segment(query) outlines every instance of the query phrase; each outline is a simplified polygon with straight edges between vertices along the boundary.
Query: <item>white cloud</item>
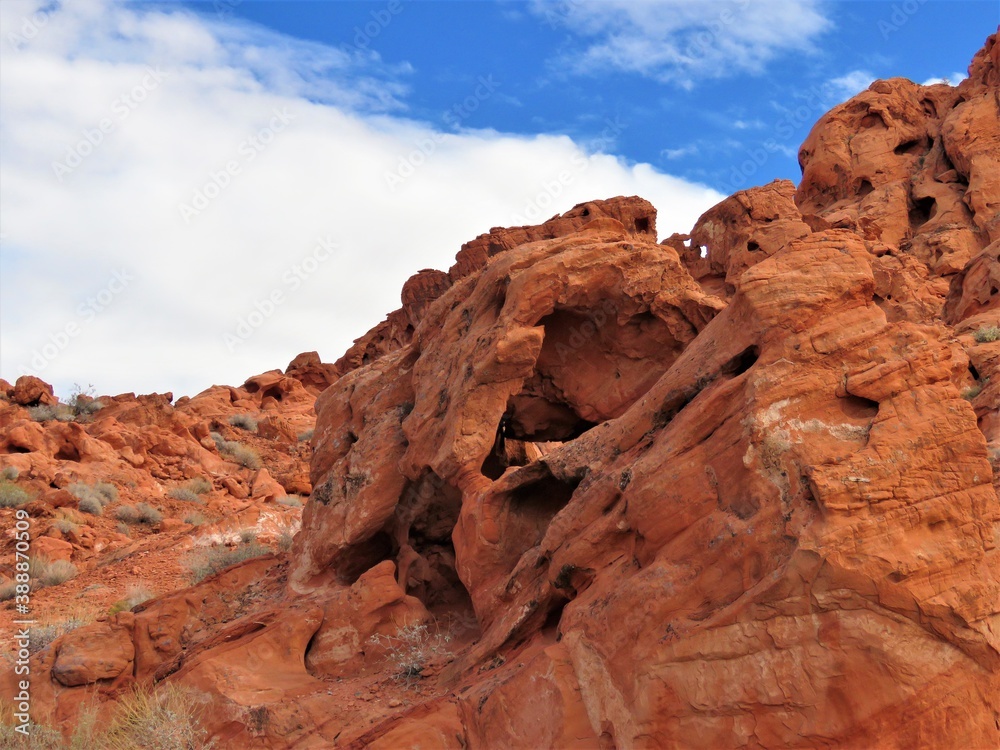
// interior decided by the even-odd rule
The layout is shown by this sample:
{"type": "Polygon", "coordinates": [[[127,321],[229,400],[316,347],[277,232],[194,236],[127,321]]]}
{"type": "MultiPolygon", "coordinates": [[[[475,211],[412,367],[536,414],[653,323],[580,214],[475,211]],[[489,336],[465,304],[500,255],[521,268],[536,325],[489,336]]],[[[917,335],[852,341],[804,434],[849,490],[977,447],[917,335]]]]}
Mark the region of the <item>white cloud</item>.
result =
{"type": "Polygon", "coordinates": [[[843,102],[868,88],[875,78],[870,72],[861,70],[854,70],[828,81],[824,87],[827,103],[831,106],[843,102]]]}
{"type": "Polygon", "coordinates": [[[690,89],[701,78],[717,78],[741,72],[760,73],[769,61],[783,53],[808,51],[814,38],[833,25],[822,13],[819,0],[774,0],[764,3],[741,0],[702,2],[677,0],[532,0],[533,11],[554,26],[566,28],[583,40],[583,48],[573,50],[560,58],[558,67],[581,73],[593,73],[614,69],[642,75],[690,89]]]}
{"type": "Polygon", "coordinates": [[[938,84],[946,83],[952,86],[957,86],[968,77],[965,73],[956,72],[946,77],[934,77],[925,81],[920,85],[927,86],[938,84]]]}
{"type": "Polygon", "coordinates": [[[660,154],[669,160],[673,160],[689,156],[697,155],[699,152],[699,148],[695,143],[678,148],[672,149],[663,149],[660,154]]]}
{"type": "Polygon", "coordinates": [[[73,383],[93,384],[101,393],[165,391],[189,395],[215,382],[238,383],[250,375],[284,365],[299,351],[315,349],[329,362],[397,305],[404,279],[422,267],[448,268],[461,244],[496,225],[541,220],[590,199],[639,193],[661,208],[660,234],[688,230],[699,214],[723,197],[714,191],[605,154],[592,154],[566,136],[513,136],[487,131],[446,133],[402,116],[407,68],[387,66],[373,54],[297,41],[263,29],[159,6],[77,0],[44,16],[34,16],[39,2],[0,2],[0,210],[0,376],[12,381],[37,354],[47,357],[39,374],[64,394],[73,383]],[[231,352],[225,340],[243,320],[254,334],[231,352]],[[212,199],[187,223],[179,206],[195,203],[197,190],[212,199]],[[29,39],[11,41],[34,17],[44,19],[29,39]],[[59,180],[52,163],[74,163],[83,160],[59,180]],[[412,170],[412,175],[392,186],[387,176],[412,170]],[[332,240],[338,247],[329,254],[318,243],[332,240]],[[276,291],[281,301],[269,311],[267,302],[276,291]]]}

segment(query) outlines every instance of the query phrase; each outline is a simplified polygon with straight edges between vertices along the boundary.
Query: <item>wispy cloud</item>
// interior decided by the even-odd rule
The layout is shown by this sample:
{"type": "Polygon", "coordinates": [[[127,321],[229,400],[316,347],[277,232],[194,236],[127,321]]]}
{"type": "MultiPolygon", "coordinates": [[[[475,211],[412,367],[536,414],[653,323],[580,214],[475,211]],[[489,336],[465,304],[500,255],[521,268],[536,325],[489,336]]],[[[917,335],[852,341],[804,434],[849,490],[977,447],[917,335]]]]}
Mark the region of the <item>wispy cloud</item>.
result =
{"type": "Polygon", "coordinates": [[[817,0],[772,0],[766,3],[741,0],[695,3],[688,0],[531,0],[532,11],[553,25],[567,29],[577,38],[572,48],[558,59],[560,69],[587,74],[596,74],[612,70],[630,72],[691,89],[700,79],[723,77],[744,72],[761,73],[769,61],[785,53],[807,51],[818,36],[833,26],[817,0]]]}
{"type": "Polygon", "coordinates": [[[669,160],[674,160],[683,158],[689,156],[693,156],[699,154],[699,147],[695,144],[689,144],[689,145],[673,149],[668,148],[664,149],[660,152],[662,156],[669,160]]]}
{"type": "Polygon", "coordinates": [[[948,76],[944,77],[933,77],[922,82],[921,85],[928,86],[937,84],[946,83],[952,86],[956,86],[968,77],[967,74],[956,72],[948,76]]]}
{"type": "Polygon", "coordinates": [[[822,86],[825,97],[825,104],[832,106],[847,100],[868,88],[875,78],[869,71],[855,70],[829,80],[822,86]]]}
{"type": "Polygon", "coordinates": [[[317,349],[328,361],[337,358],[355,338],[397,306],[401,283],[420,267],[448,268],[461,243],[509,219],[567,172],[573,177],[547,196],[544,218],[584,200],[639,193],[661,207],[661,232],[684,231],[722,195],[705,187],[599,153],[565,136],[519,136],[418,122],[405,117],[407,65],[390,66],[367,48],[337,48],[300,41],[254,26],[157,4],[76,1],[59,6],[4,0],[0,4],[0,216],[3,234],[0,261],[0,376],[12,380],[45,348],[43,377],[65,390],[74,382],[93,383],[100,392],[172,390],[178,395],[284,365],[299,351],[317,349]],[[390,190],[384,177],[417,152],[424,162],[397,190],[390,190]],[[37,33],[23,43],[10,44],[7,36],[40,11],[47,14],[37,33]],[[129,283],[106,304],[101,300],[116,273],[128,275],[129,283]],[[247,329],[253,333],[234,345],[231,332],[247,329]],[[75,165],[68,174],[57,174],[54,163],[75,165]]]}

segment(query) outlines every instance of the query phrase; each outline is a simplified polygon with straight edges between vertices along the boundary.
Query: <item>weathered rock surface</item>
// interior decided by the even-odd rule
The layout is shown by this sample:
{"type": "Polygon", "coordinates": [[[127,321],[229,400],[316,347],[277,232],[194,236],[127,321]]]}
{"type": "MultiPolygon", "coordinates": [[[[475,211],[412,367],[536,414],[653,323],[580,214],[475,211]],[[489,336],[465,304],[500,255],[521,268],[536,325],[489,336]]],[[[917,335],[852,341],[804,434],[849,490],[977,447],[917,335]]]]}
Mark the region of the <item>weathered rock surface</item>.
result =
{"type": "MultiPolygon", "coordinates": [[[[110,427],[45,428],[0,414],[9,461],[65,486],[67,460],[85,467],[117,452],[130,467],[217,466],[207,422],[246,404],[272,412],[268,435],[278,444],[321,383],[309,481],[313,489],[290,553],[249,561],[149,603],[98,631],[123,647],[107,665],[68,634],[36,658],[35,673],[49,678],[39,700],[64,721],[91,691],[113,700],[107,681],[130,679],[185,685],[214,707],[205,724],[219,747],[652,748],[985,748],[1000,745],[1000,336],[998,229],[1000,50],[991,36],[959,88],[882,80],[822,118],[803,145],[801,185],[781,181],[737,193],[706,213],[689,234],[656,242],[654,210],[638,197],[589,202],[538,227],[495,229],[462,247],[450,272],[421,271],[404,286],[401,308],[363,337],[332,369],[308,358],[286,372],[264,373],[240,389],[217,387],[171,411],[157,401],[119,403],[109,415],[176,426],[149,438],[110,427]],[[418,657],[397,639],[403,632],[420,633],[418,657]]],[[[228,494],[272,501],[278,472],[271,468],[221,482],[228,494]]]]}

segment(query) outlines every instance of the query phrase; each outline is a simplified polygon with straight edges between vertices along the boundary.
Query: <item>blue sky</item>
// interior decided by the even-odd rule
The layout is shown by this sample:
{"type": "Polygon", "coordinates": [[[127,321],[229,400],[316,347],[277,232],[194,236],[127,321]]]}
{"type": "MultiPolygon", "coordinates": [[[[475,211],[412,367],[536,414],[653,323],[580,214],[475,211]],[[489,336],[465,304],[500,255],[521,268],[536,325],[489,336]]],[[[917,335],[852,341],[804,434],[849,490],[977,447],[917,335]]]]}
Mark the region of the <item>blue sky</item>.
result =
{"type": "Polygon", "coordinates": [[[399,303],[400,286],[421,268],[447,268],[462,243],[495,226],[538,223],[585,200],[637,194],[658,206],[660,236],[689,230],[700,214],[737,189],[783,177],[797,181],[796,151],[820,114],[882,77],[958,81],[998,19],[996,2],[822,2],[818,0],[599,0],[296,2],[221,0],[182,2],[3,0],[0,4],[0,377],[12,381],[22,373],[38,374],[65,395],[75,383],[108,393],[165,391],[191,395],[214,383],[238,384],[254,373],[285,366],[300,351],[317,350],[330,362],[399,303]]]}
{"type": "MultiPolygon", "coordinates": [[[[798,181],[797,149],[818,115],[877,78],[902,76],[918,82],[964,75],[970,58],[1000,21],[996,1],[793,3],[790,40],[777,32],[761,59],[739,65],[740,56],[714,58],[716,38],[727,33],[725,12],[734,27],[769,4],[764,0],[712,0],[678,5],[709,6],[678,28],[621,29],[624,34],[646,35],[653,46],[673,42],[691,61],[663,61],[643,70],[623,59],[618,65],[582,59],[608,32],[586,33],[570,19],[579,7],[600,2],[551,3],[423,0],[376,2],[215,0],[188,5],[208,14],[218,10],[295,37],[335,46],[362,46],[401,70],[394,78],[404,89],[398,111],[444,128],[448,112],[463,114],[461,126],[523,134],[564,133],[581,142],[599,139],[609,121],[623,124],[608,151],[726,192],[777,177],[798,181]],[[734,175],[733,169],[772,139],[782,148],[756,176],[734,175]],[[470,111],[461,106],[481,76],[497,83],[497,92],[470,111]],[[808,119],[790,114],[801,104],[810,108],[808,119]],[[790,126],[775,134],[778,121],[790,126]]],[[[671,3],[646,3],[656,15],[671,13],[671,3]]],[[[765,23],[779,27],[787,21],[775,12],[765,23]]],[[[642,0],[631,0],[621,6],[643,6],[642,0]]]]}

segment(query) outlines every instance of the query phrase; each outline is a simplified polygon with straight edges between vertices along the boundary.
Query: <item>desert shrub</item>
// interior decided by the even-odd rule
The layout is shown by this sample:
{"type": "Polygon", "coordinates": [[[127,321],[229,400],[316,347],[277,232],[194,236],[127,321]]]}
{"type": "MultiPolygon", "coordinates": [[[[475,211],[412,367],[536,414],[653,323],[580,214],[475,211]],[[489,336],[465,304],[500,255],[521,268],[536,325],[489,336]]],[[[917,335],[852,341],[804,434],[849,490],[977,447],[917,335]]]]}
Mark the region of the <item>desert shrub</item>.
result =
{"type": "Polygon", "coordinates": [[[8,466],[0,470],[0,480],[9,481],[13,482],[19,478],[19,472],[17,468],[13,466],[8,466]]]}
{"type": "Polygon", "coordinates": [[[72,410],[67,405],[60,403],[55,404],[41,404],[34,406],[28,407],[27,411],[31,419],[37,422],[58,421],[68,422],[74,420],[75,416],[72,410]]]}
{"type": "Polygon", "coordinates": [[[138,523],[139,519],[139,514],[136,508],[130,505],[121,505],[115,511],[115,515],[116,519],[126,524],[131,524],[138,523]]]}
{"type": "Polygon", "coordinates": [[[279,550],[283,552],[287,552],[291,550],[294,540],[294,534],[287,530],[281,533],[277,542],[279,550]]]}
{"type": "Polygon", "coordinates": [[[214,747],[214,740],[208,740],[207,733],[200,723],[201,709],[192,694],[176,686],[162,685],[157,689],[135,686],[116,702],[109,727],[101,732],[98,728],[97,710],[94,704],[82,707],[74,723],[72,735],[67,743],[58,729],[32,722],[29,727],[28,739],[16,731],[12,704],[0,703],[0,747],[39,750],[169,750],[207,749],[214,747]]]}
{"type": "Polygon", "coordinates": [[[298,441],[303,442],[311,441],[314,436],[314,429],[310,429],[301,433],[297,436],[298,441]]]}
{"type": "Polygon", "coordinates": [[[260,459],[258,454],[250,447],[236,441],[232,441],[226,440],[223,436],[216,432],[211,432],[210,435],[215,443],[217,448],[222,455],[244,466],[255,469],[260,468],[260,459]]]}
{"type": "Polygon", "coordinates": [[[188,750],[192,748],[210,748],[214,743],[208,742],[206,732],[200,725],[200,712],[198,704],[192,694],[172,685],[162,685],[156,690],[137,686],[119,700],[110,725],[96,744],[104,750],[133,750],[140,747],[146,750],[188,750]]]}
{"type": "MultiPolygon", "coordinates": [[[[113,484],[106,482],[98,482],[93,485],[89,485],[82,482],[76,482],[67,486],[67,490],[82,502],[87,501],[91,506],[94,502],[103,507],[118,500],[118,490],[113,484]]],[[[95,513],[95,515],[101,515],[100,511],[95,513]]],[[[81,504],[80,510],[84,510],[81,504]]],[[[89,510],[85,512],[94,512],[89,510]]]]}
{"type": "Polygon", "coordinates": [[[240,562],[269,554],[270,549],[252,540],[231,548],[220,546],[215,546],[198,550],[190,554],[185,561],[186,566],[190,572],[192,583],[196,583],[216,573],[240,562]]]}
{"type": "Polygon", "coordinates": [[[171,489],[167,493],[168,497],[177,500],[188,502],[201,503],[202,501],[197,493],[185,487],[176,487],[171,489]]]}
{"type": "Polygon", "coordinates": [[[212,482],[202,477],[196,477],[189,480],[181,486],[198,495],[209,493],[213,488],[212,482]]]}
{"type": "Polygon", "coordinates": [[[122,611],[129,611],[140,604],[153,598],[155,594],[152,590],[145,586],[140,584],[131,584],[126,590],[126,594],[124,598],[117,601],[110,607],[108,612],[109,616],[122,611]]]}
{"type": "Polygon", "coordinates": [[[249,432],[256,433],[258,428],[258,423],[255,418],[248,414],[236,414],[229,417],[228,422],[232,426],[249,432]]]}
{"type": "Polygon", "coordinates": [[[257,540],[258,534],[257,529],[248,528],[240,530],[239,534],[240,542],[243,544],[248,544],[257,540]]]}
{"type": "Polygon", "coordinates": [[[978,383],[964,390],[961,395],[965,399],[971,401],[975,399],[981,393],[983,389],[982,385],[978,384],[978,383]]]}
{"type": "Polygon", "coordinates": [[[159,523],[163,518],[162,513],[157,509],[146,503],[140,503],[135,507],[138,522],[149,525],[159,523]]]}
{"type": "Polygon", "coordinates": [[[209,520],[204,514],[197,512],[186,515],[183,519],[184,523],[190,524],[194,526],[199,526],[208,522],[209,520]]]}
{"type": "Polygon", "coordinates": [[[32,557],[29,562],[29,575],[33,588],[39,588],[58,585],[74,577],[77,573],[76,567],[70,562],[63,560],[50,561],[41,557],[32,557]]]}
{"type": "Polygon", "coordinates": [[[98,516],[103,515],[103,505],[97,498],[90,496],[78,500],[78,509],[83,512],[98,516]]]}
{"type": "Polygon", "coordinates": [[[71,533],[79,528],[78,524],[67,518],[59,518],[54,521],[55,528],[61,532],[59,533],[66,534],[71,533]]]}
{"type": "Polygon", "coordinates": [[[97,400],[94,396],[92,385],[85,389],[76,384],[65,404],[77,421],[84,421],[89,418],[95,413],[104,407],[103,403],[97,400]]]}
{"type": "Polygon", "coordinates": [[[978,343],[990,343],[1000,340],[1000,326],[989,326],[980,328],[973,333],[973,339],[978,343]]]}
{"type": "Polygon", "coordinates": [[[0,508],[10,508],[19,506],[27,502],[31,498],[26,491],[12,482],[6,481],[0,481],[0,508]]]}
{"type": "Polygon", "coordinates": [[[448,648],[451,638],[449,634],[432,633],[426,624],[411,623],[399,629],[395,635],[374,634],[369,640],[371,644],[381,647],[385,650],[385,659],[392,669],[396,679],[409,682],[419,677],[431,661],[451,658],[452,654],[448,648]]]}
{"type": "Polygon", "coordinates": [[[33,625],[29,631],[29,653],[34,654],[43,650],[60,636],[88,623],[88,621],[78,617],[71,617],[65,619],[40,625],[33,625]]]}
{"type": "Polygon", "coordinates": [[[220,452],[229,459],[245,467],[258,470],[261,466],[261,461],[257,452],[251,447],[235,441],[230,441],[222,440],[221,443],[217,440],[217,444],[220,452]]]}
{"type": "Polygon", "coordinates": [[[104,498],[106,504],[114,502],[118,500],[118,490],[113,484],[106,482],[99,482],[94,485],[94,490],[104,498]]]}
{"type": "Polygon", "coordinates": [[[302,507],[303,503],[301,496],[293,494],[279,498],[275,501],[278,503],[290,507],[302,507]]]}

